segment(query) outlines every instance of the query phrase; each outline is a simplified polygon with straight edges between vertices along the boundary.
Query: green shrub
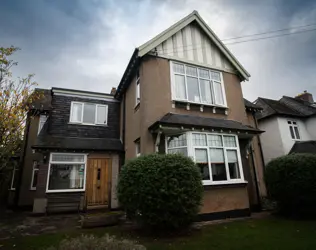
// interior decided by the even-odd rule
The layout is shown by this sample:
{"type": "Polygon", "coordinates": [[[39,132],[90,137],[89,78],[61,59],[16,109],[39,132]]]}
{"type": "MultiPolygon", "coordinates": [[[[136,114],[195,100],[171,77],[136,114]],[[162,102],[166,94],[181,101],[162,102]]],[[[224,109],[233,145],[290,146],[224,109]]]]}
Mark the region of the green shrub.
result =
{"type": "Polygon", "coordinates": [[[200,173],[192,159],[179,154],[171,154],[167,155],[157,154],[152,154],[136,158],[128,162],[121,171],[118,186],[118,198],[120,203],[127,213],[128,217],[137,221],[142,225],[158,229],[171,229],[182,228],[190,224],[198,213],[201,202],[203,189],[200,173]]]}
{"type": "Polygon", "coordinates": [[[311,215],[316,215],[316,155],[308,154],[293,154],[281,157],[272,160],[266,167],[265,178],[269,196],[276,201],[280,212],[286,215],[298,216],[311,215]]]}
{"type": "Polygon", "coordinates": [[[92,235],[83,235],[81,236],[76,238],[66,239],[62,240],[58,247],[50,247],[45,250],[103,250],[146,250],[145,246],[134,244],[133,242],[126,240],[121,240],[115,239],[115,238],[108,235],[106,235],[100,238],[96,237],[92,235]]]}

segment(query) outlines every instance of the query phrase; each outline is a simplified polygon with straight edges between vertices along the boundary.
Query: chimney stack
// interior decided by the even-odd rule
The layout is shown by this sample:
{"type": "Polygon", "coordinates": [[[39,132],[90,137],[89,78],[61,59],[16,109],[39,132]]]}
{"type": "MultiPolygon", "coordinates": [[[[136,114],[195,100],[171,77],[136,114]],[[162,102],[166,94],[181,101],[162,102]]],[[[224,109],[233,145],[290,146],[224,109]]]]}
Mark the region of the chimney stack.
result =
{"type": "Polygon", "coordinates": [[[300,99],[307,102],[312,103],[314,103],[313,96],[313,95],[305,90],[304,93],[300,94],[295,97],[296,99],[300,99]]]}
{"type": "Polygon", "coordinates": [[[112,87],[110,94],[114,96],[116,92],[117,89],[114,87],[112,87]]]}

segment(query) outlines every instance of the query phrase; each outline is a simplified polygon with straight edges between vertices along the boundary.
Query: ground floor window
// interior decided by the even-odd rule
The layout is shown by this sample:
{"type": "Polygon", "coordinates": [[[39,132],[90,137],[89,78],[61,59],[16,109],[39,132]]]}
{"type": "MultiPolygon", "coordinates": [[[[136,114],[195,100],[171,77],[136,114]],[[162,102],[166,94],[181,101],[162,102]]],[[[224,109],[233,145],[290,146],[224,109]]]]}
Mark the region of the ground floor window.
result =
{"type": "Polygon", "coordinates": [[[37,161],[34,161],[33,164],[32,178],[31,181],[31,190],[36,190],[37,181],[38,177],[38,173],[39,169],[38,166],[37,161]]]}
{"type": "Polygon", "coordinates": [[[18,171],[19,171],[18,167],[14,166],[12,173],[11,178],[10,190],[15,190],[17,185],[18,177],[18,171]]]}
{"type": "Polygon", "coordinates": [[[85,154],[56,153],[52,153],[50,157],[49,170],[48,174],[47,187],[47,192],[80,191],[84,191],[85,187],[86,158],[85,154]]]}
{"type": "Polygon", "coordinates": [[[244,181],[239,148],[238,139],[237,135],[225,134],[220,134],[196,132],[188,132],[183,134],[166,137],[166,148],[167,153],[180,153],[193,158],[201,172],[203,181],[203,184],[207,185],[212,184],[220,184],[241,182],[244,181]]]}

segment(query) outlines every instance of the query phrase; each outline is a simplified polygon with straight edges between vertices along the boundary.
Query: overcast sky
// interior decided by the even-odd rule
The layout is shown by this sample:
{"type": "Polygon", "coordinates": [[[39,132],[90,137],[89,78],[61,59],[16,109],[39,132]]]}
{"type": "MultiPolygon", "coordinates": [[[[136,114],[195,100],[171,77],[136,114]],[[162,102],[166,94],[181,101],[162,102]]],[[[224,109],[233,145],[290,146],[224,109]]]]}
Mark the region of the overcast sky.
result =
{"type": "MultiPolygon", "coordinates": [[[[36,73],[35,79],[41,88],[58,87],[81,89],[93,91],[109,92],[112,86],[117,86],[135,47],[139,46],[194,10],[198,10],[202,17],[211,28],[221,39],[316,23],[316,1],[298,0],[267,0],[263,1],[247,0],[129,0],[0,0],[0,46],[8,46],[13,45],[21,48],[14,58],[20,63],[14,70],[15,76],[23,76],[29,73],[36,73]]],[[[244,96],[252,101],[258,97],[279,98],[283,95],[293,96],[306,90],[313,93],[316,100],[316,31],[266,40],[230,45],[228,47],[251,75],[250,81],[242,83],[244,96]]]]}

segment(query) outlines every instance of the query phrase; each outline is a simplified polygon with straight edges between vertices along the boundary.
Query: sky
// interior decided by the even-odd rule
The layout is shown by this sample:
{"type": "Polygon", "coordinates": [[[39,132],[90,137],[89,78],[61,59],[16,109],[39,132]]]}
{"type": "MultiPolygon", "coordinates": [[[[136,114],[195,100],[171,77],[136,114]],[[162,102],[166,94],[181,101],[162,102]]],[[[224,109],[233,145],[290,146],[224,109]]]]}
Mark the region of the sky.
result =
{"type": "MultiPolygon", "coordinates": [[[[111,88],[118,85],[129,60],[135,48],[141,45],[185,16],[196,10],[215,33],[222,39],[311,24],[316,24],[316,1],[310,0],[203,0],[48,0],[0,0],[0,47],[16,46],[22,49],[13,56],[19,64],[13,70],[14,76],[24,76],[33,72],[40,88],[60,87],[102,92],[110,92],[111,88]]],[[[306,90],[312,93],[316,99],[316,31],[258,41],[236,44],[227,46],[251,75],[249,81],[242,83],[244,97],[254,102],[257,96],[276,99],[285,95],[294,96],[306,90]]]]}

